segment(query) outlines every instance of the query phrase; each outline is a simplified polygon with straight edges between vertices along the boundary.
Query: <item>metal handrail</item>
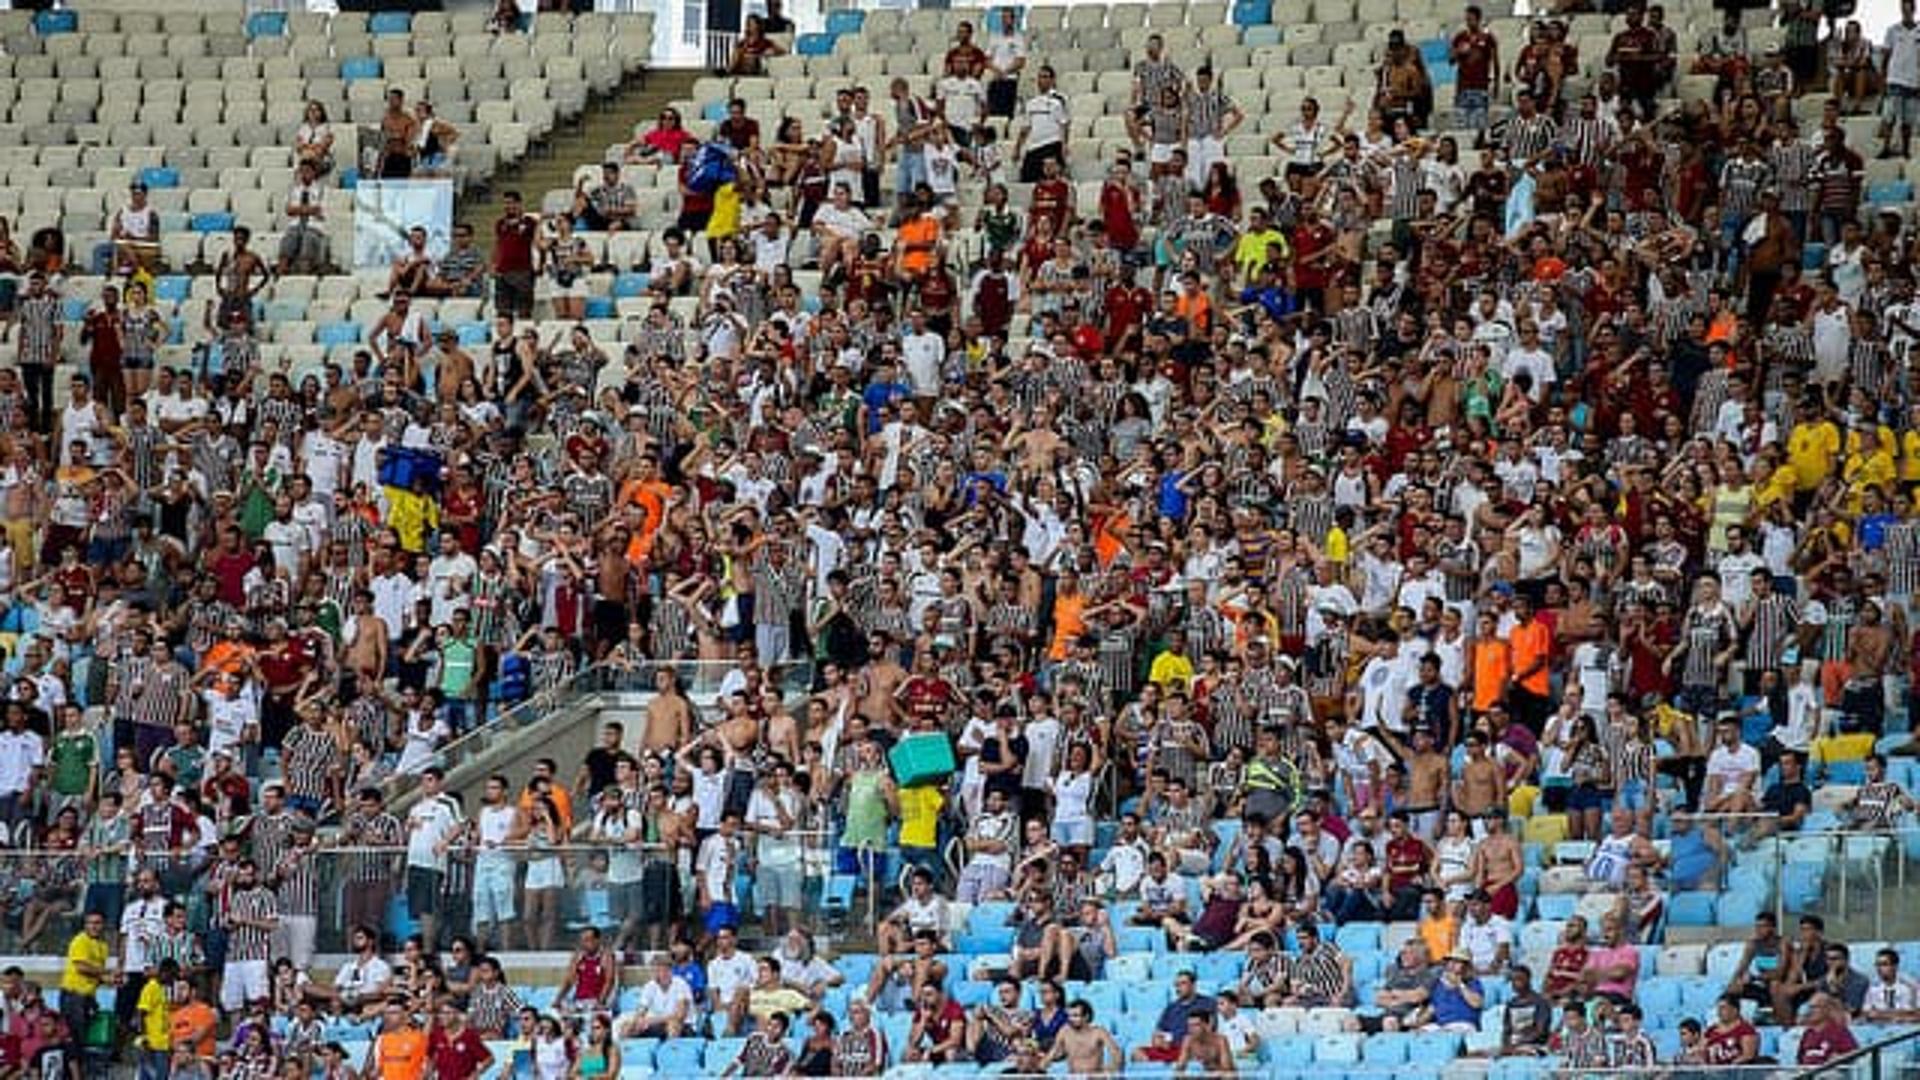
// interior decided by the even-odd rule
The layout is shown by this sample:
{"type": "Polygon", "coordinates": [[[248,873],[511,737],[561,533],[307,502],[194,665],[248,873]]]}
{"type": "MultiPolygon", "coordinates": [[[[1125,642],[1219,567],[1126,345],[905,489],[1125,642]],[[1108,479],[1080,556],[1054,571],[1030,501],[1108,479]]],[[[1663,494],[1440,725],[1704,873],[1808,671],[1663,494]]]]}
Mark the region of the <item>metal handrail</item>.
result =
{"type": "Polygon", "coordinates": [[[1881,1080],[1881,1055],[1885,1051],[1904,1044],[1920,1041],[1920,1024],[1907,1030],[1881,1039],[1801,1073],[1802,1077],[1816,1077],[1830,1074],[1865,1060],[1869,1066],[1869,1076],[1874,1080],[1881,1080]]]}
{"type": "MultiPolygon", "coordinates": [[[[511,726],[517,727],[537,709],[547,709],[551,714],[561,710],[555,706],[564,697],[569,697],[569,705],[578,705],[579,698],[570,696],[572,691],[580,689],[589,678],[599,678],[605,671],[614,670],[610,663],[603,660],[580,669],[556,686],[534,693],[525,700],[492,715],[491,719],[457,736],[439,747],[434,754],[434,761],[443,767],[466,756],[494,734],[511,726]]],[[[417,777],[409,774],[392,776],[386,779],[384,786],[389,797],[407,793],[417,782],[417,777]]]]}

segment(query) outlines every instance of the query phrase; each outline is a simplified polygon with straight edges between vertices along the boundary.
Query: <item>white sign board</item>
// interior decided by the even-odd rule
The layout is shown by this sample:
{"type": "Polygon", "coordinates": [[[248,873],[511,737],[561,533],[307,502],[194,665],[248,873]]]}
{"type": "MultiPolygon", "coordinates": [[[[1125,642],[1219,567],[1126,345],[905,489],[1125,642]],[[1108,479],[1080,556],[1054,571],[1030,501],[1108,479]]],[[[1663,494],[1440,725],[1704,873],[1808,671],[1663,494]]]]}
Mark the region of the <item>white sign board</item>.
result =
{"type": "Polygon", "coordinates": [[[449,179],[417,180],[380,180],[362,179],[354,190],[354,266],[359,269],[386,268],[407,251],[407,231],[417,226],[427,229],[427,252],[437,260],[448,252],[454,215],[453,182],[449,179]]]}

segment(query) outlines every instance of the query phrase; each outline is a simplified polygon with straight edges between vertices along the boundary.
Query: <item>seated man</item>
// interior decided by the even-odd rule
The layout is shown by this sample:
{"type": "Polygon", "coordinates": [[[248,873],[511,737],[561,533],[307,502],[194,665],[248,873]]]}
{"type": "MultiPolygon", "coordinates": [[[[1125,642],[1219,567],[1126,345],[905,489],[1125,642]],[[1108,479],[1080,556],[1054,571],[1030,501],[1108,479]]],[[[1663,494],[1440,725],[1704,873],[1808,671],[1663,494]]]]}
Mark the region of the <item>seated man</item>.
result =
{"type": "Polygon", "coordinates": [[[639,999],[633,1012],[622,1018],[615,1026],[615,1035],[620,1038],[664,1037],[677,1039],[685,1031],[694,1011],[694,999],[692,990],[685,980],[674,974],[671,956],[666,953],[658,953],[653,964],[653,975],[639,990],[639,999]]]}
{"type": "Polygon", "coordinates": [[[573,209],[576,230],[616,232],[629,228],[636,210],[636,194],[632,187],[621,179],[619,164],[605,161],[602,165],[601,182],[589,190],[583,177],[574,190],[573,209]]]}
{"type": "Polygon", "coordinates": [[[944,952],[948,927],[948,907],[946,899],[933,891],[933,873],[923,868],[917,868],[911,875],[908,896],[889,915],[876,934],[877,949],[883,956],[906,951],[908,941],[922,932],[932,932],[944,952]]]}

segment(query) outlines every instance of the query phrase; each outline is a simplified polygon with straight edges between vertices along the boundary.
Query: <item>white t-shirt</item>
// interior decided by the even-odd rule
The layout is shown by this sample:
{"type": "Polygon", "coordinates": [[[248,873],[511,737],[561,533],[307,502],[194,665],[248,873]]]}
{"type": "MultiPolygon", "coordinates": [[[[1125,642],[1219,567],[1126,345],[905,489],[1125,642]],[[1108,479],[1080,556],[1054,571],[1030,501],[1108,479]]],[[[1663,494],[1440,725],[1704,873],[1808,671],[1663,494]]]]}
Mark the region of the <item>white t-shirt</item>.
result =
{"type": "MultiPolygon", "coordinates": [[[[832,235],[859,237],[872,230],[872,223],[866,214],[857,207],[850,206],[844,209],[829,203],[819,207],[815,214],[814,224],[832,235]]],[[[855,186],[857,191],[858,180],[856,175],[855,186]]]]}
{"type": "Polygon", "coordinates": [[[640,988],[636,1013],[642,1020],[659,1020],[671,1017],[684,1008],[683,1016],[691,1017],[693,1011],[693,995],[690,987],[684,979],[676,975],[670,977],[667,986],[662,988],[656,979],[650,979],[640,988]]]}
{"type": "Polygon", "coordinates": [[[1887,28],[1883,43],[1886,80],[1889,85],[1911,89],[1920,88],[1920,23],[1910,26],[1899,22],[1887,28]]]}
{"type": "Polygon", "coordinates": [[[1497,959],[1499,948],[1504,944],[1510,951],[1513,941],[1512,927],[1506,918],[1491,914],[1485,923],[1476,923],[1471,917],[1461,921],[1458,933],[1458,946],[1468,952],[1476,970],[1486,970],[1492,968],[1497,959]]]}
{"type": "Polygon", "coordinates": [[[942,370],[946,354],[945,343],[938,334],[929,331],[922,333],[908,333],[903,335],[901,346],[903,365],[914,395],[920,397],[937,397],[942,389],[942,370]]]}
{"type": "Polygon", "coordinates": [[[731,957],[715,956],[708,962],[708,984],[717,1001],[723,1005],[731,1001],[736,994],[748,991],[756,980],[757,966],[754,960],[743,952],[737,951],[731,957]]]}
{"type": "Polygon", "coordinates": [[[1750,745],[1743,744],[1731,749],[1717,744],[1709,754],[1707,765],[1708,795],[1713,798],[1741,789],[1757,795],[1754,790],[1761,771],[1761,765],[1758,751],[1750,745]]]}
{"type": "Polygon", "coordinates": [[[462,825],[464,817],[451,796],[444,793],[436,797],[427,798],[414,805],[408,812],[408,866],[444,871],[446,864],[446,853],[435,849],[462,825]]]}
{"type": "Polygon", "coordinates": [[[1025,110],[1028,126],[1028,137],[1025,144],[1028,151],[1063,143],[1071,119],[1067,101],[1057,90],[1037,94],[1028,100],[1025,110]]]}
{"type": "Polygon", "coordinates": [[[24,793],[28,788],[34,770],[45,766],[44,742],[39,734],[29,730],[17,731],[0,731],[0,795],[24,793]]]}
{"type": "Polygon", "coordinates": [[[938,92],[948,126],[970,130],[985,110],[986,97],[983,84],[977,78],[948,75],[939,81],[938,92]]]}

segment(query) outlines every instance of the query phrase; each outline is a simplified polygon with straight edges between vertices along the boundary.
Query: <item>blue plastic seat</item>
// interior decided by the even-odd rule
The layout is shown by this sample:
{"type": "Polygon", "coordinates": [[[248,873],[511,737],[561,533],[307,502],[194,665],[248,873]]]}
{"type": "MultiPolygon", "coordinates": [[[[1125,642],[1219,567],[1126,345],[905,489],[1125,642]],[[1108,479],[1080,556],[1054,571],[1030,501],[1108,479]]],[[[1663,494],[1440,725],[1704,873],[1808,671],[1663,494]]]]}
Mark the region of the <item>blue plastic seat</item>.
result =
{"type": "Polygon", "coordinates": [[[687,1038],[666,1040],[660,1043],[655,1052],[654,1069],[667,1075],[696,1075],[703,1069],[703,1059],[706,1048],[704,1040],[687,1038]]]}
{"type": "Polygon", "coordinates": [[[1676,1015],[1681,1006],[1682,982],[1676,977],[1651,976],[1640,980],[1636,988],[1637,1001],[1649,1016],[1667,1016],[1676,1015]]]}
{"type": "Polygon", "coordinates": [[[1802,254],[1802,267],[1806,270],[1816,270],[1822,268],[1825,264],[1827,249],[1826,245],[1822,243],[1808,243],[1803,245],[1802,254]]]}
{"type": "Polygon", "coordinates": [[[321,325],[316,332],[315,340],[317,344],[329,347],[354,345],[360,343],[363,330],[359,324],[350,322],[335,322],[321,325]]]}
{"type": "Polygon", "coordinates": [[[641,273],[623,273],[616,275],[612,287],[612,296],[616,299],[622,299],[640,297],[646,293],[649,280],[648,275],[641,273]]]}
{"type": "Polygon", "coordinates": [[[87,299],[79,297],[66,297],[61,300],[61,319],[67,322],[79,322],[84,319],[91,304],[87,299]]]}
{"type": "Polygon", "coordinates": [[[1301,1069],[1314,1064],[1315,1040],[1313,1036],[1283,1035],[1264,1042],[1268,1052],[1267,1058],[1270,1065],[1280,1068],[1301,1069]]]}
{"type": "Polygon", "coordinates": [[[711,1074],[723,1070],[735,1061],[746,1041],[744,1037],[715,1038],[705,1044],[704,1067],[711,1074]]]}
{"type": "Polygon", "coordinates": [[[1459,1034],[1447,1032],[1414,1033],[1409,1044],[1408,1055],[1409,1063],[1432,1062],[1447,1062],[1459,1054],[1462,1048],[1462,1038],[1459,1034]]]}
{"type": "Polygon", "coordinates": [[[1018,935],[1014,927],[996,927],[983,927],[978,930],[970,930],[955,936],[954,945],[956,952],[971,956],[1004,953],[1010,952],[1018,935]]]}
{"type": "Polygon", "coordinates": [[[1430,66],[1446,63],[1450,63],[1451,51],[1451,44],[1446,38],[1435,38],[1421,41],[1419,47],[1423,61],[1430,66]]]}
{"type": "Polygon", "coordinates": [[[1867,196],[1869,202],[1876,205],[1898,205],[1913,201],[1915,192],[1914,185],[1909,181],[1902,179],[1873,184],[1868,187],[1867,196]]]}
{"type": "Polygon", "coordinates": [[[368,21],[368,31],[374,35],[405,35],[411,33],[411,13],[404,11],[379,11],[372,14],[368,21]]]}
{"type": "Polygon", "coordinates": [[[1123,987],[1126,1012],[1155,1016],[1164,1008],[1170,995],[1170,984],[1157,978],[1149,982],[1127,984],[1123,987]]]}
{"type": "Polygon", "coordinates": [[[1157,954],[1165,950],[1165,933],[1159,929],[1147,927],[1126,927],[1117,933],[1117,944],[1121,954],[1157,954]]]}
{"type": "Polygon", "coordinates": [[[1234,25],[1242,27],[1250,27],[1270,24],[1272,20],[1272,7],[1271,0],[1236,0],[1231,11],[1231,20],[1234,25]]]}
{"type": "Polygon", "coordinates": [[[856,9],[830,11],[826,17],[825,32],[830,35],[856,34],[862,32],[866,12],[856,9]]]}
{"type": "Polygon", "coordinates": [[[831,55],[834,49],[836,39],[834,35],[819,33],[808,33],[800,35],[796,42],[795,49],[796,54],[805,57],[822,57],[831,55]]]}
{"type": "Polygon", "coordinates": [[[1780,883],[1785,909],[1790,912],[1806,912],[1823,906],[1823,895],[1826,866],[1821,862],[1785,862],[1781,872],[1780,883]]]}
{"type": "Polygon", "coordinates": [[[74,33],[79,29],[78,13],[71,10],[47,10],[34,13],[32,21],[33,29],[36,34],[43,36],[74,33]]]}
{"type": "Polygon", "coordinates": [[[1245,955],[1241,953],[1224,953],[1202,954],[1194,965],[1197,980],[1201,983],[1216,988],[1236,984],[1245,966],[1245,955]]]}
{"type": "Polygon", "coordinates": [[[461,346],[466,347],[486,344],[492,339],[489,327],[483,323],[476,322],[461,324],[457,329],[458,341],[461,346]]]}
{"type": "Polygon", "coordinates": [[[1314,1060],[1316,1064],[1354,1064],[1359,1062],[1361,1053],[1362,1041],[1360,1036],[1348,1033],[1324,1035],[1317,1037],[1314,1048],[1314,1060]]]}
{"type": "Polygon", "coordinates": [[[652,1069],[661,1040],[657,1039],[623,1039],[619,1043],[623,1068],[637,1066],[652,1069]]]}
{"type": "Polygon", "coordinates": [[[610,297],[594,296],[586,299],[584,311],[585,317],[589,319],[612,319],[617,317],[617,311],[614,300],[610,297]]]}
{"type": "Polygon", "coordinates": [[[380,79],[383,73],[383,61],[377,56],[360,56],[344,59],[340,66],[340,78],[348,83],[366,79],[380,79]]]}
{"type": "Polygon", "coordinates": [[[1339,926],[1334,938],[1334,944],[1344,952],[1351,954],[1367,951],[1377,951],[1380,947],[1380,927],[1378,923],[1356,922],[1339,926]]]}
{"type": "Polygon", "coordinates": [[[1675,894],[1668,905],[1667,918],[1670,924],[1676,926],[1698,927],[1715,925],[1715,914],[1719,897],[1715,892],[1689,891],[1675,894]]]}
{"type": "Polygon", "coordinates": [[[1088,984],[1079,995],[1092,1005],[1097,1016],[1116,1016],[1124,1010],[1123,984],[1117,981],[1105,980],[1088,984]]]}
{"type": "Polygon", "coordinates": [[[246,23],[246,33],[249,38],[272,37],[285,36],[287,27],[287,13],[279,11],[263,11],[251,14],[246,23]]]}
{"type": "Polygon", "coordinates": [[[154,190],[177,188],[180,184],[179,170],[165,166],[150,166],[141,169],[138,175],[139,181],[154,190]]]}
{"type": "Polygon", "coordinates": [[[193,215],[190,220],[190,229],[195,232],[202,233],[231,232],[235,225],[235,216],[230,212],[207,212],[193,215]]]}
{"type": "Polygon", "coordinates": [[[1382,1033],[1368,1037],[1361,1046],[1362,1061],[1369,1066],[1396,1067],[1404,1063],[1409,1057],[1411,1036],[1394,1033],[1382,1033]]]}

